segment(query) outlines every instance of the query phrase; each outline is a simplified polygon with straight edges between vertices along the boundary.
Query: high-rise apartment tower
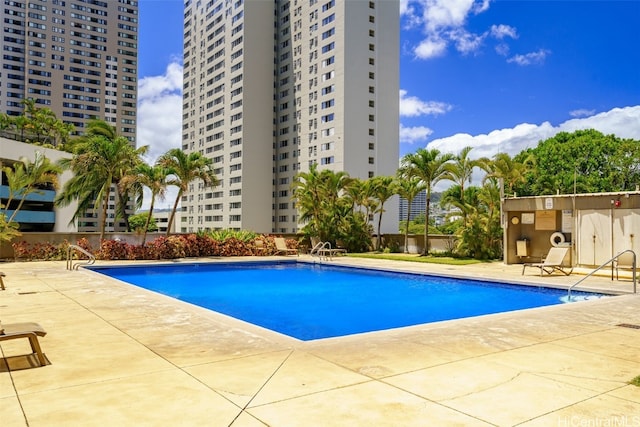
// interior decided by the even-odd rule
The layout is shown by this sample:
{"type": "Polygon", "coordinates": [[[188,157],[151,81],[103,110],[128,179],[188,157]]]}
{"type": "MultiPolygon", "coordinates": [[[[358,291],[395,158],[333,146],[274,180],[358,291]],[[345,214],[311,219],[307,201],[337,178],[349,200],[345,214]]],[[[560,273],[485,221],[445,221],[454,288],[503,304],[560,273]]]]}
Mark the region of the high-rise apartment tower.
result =
{"type": "MultiPolygon", "coordinates": [[[[36,107],[51,109],[60,120],[74,125],[77,133],[81,134],[90,118],[103,119],[115,127],[119,134],[128,138],[135,145],[137,108],[138,2],[131,0],[2,0],[2,51],[0,75],[0,110],[11,116],[20,116],[23,112],[22,99],[34,99],[36,107]]],[[[98,230],[97,213],[88,212],[86,217],[78,219],[78,230],[83,231],[98,230]]],[[[124,225],[109,218],[107,224],[108,230],[122,230],[124,225]]],[[[111,217],[115,206],[110,206],[111,217]]]]}
{"type": "MultiPolygon", "coordinates": [[[[394,175],[398,166],[399,94],[399,2],[393,0],[186,0],[184,18],[183,149],[188,152],[197,151],[212,159],[220,185],[212,189],[193,184],[183,199],[182,231],[224,228],[249,229],[260,232],[293,233],[299,228],[296,207],[292,200],[291,185],[295,175],[315,163],[319,168],[347,172],[353,177],[364,179],[380,175],[394,175]]],[[[384,219],[389,221],[388,231],[397,231],[397,203],[387,203],[384,219]]]]}

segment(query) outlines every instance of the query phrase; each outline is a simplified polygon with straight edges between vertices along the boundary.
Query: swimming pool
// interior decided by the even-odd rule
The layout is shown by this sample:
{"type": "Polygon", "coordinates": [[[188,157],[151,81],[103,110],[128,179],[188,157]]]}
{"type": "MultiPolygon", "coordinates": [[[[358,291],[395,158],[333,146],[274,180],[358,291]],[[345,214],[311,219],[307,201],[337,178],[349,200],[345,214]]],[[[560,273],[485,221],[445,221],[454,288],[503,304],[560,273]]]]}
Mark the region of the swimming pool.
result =
{"type": "MultiPolygon", "coordinates": [[[[559,304],[568,292],[564,290],[406,273],[400,273],[349,267],[323,265],[292,261],[272,262],[189,264],[118,267],[90,267],[95,271],[137,286],[157,292],[203,307],[303,340],[326,338],[502,312],[559,304]]],[[[576,292],[571,296],[596,297],[601,295],[576,292]]]]}

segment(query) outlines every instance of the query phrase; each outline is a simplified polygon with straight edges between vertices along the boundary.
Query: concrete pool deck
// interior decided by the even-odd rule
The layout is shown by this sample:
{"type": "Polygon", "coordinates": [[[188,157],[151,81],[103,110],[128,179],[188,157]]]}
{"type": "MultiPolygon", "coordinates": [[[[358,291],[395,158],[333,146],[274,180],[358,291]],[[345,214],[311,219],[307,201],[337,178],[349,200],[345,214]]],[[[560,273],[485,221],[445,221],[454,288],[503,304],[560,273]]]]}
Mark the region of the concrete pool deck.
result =
{"type": "MultiPolygon", "coordinates": [[[[1,342],[0,369],[0,423],[3,427],[22,426],[327,426],[418,426],[422,425],[523,426],[640,426],[640,388],[626,383],[640,374],[640,330],[629,326],[640,326],[640,294],[422,325],[345,337],[303,342],[88,271],[66,271],[64,262],[24,262],[0,264],[7,289],[0,292],[0,319],[5,323],[36,321],[49,332],[39,341],[50,364],[39,368],[26,339],[1,342]]],[[[540,277],[534,268],[521,275],[522,267],[499,263],[449,266],[339,257],[328,263],[395,269],[567,287],[583,277],[579,274],[540,277]]],[[[584,281],[584,288],[632,291],[630,280],[611,281],[610,276],[594,276],[584,281]]]]}

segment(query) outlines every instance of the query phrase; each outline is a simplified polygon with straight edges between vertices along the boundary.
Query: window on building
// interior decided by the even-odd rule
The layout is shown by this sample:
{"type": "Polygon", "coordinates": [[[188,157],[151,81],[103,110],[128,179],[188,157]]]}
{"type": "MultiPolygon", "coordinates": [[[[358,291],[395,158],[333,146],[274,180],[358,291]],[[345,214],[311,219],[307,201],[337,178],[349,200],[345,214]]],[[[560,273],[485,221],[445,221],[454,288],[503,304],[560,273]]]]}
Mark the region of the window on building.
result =
{"type": "Polygon", "coordinates": [[[322,24],[323,26],[328,24],[334,21],[335,19],[335,14],[332,13],[332,14],[326,17],[322,20],[322,24]]]}
{"type": "Polygon", "coordinates": [[[321,158],[321,165],[325,165],[334,163],[334,156],[328,156],[330,157],[325,157],[321,158]]]}

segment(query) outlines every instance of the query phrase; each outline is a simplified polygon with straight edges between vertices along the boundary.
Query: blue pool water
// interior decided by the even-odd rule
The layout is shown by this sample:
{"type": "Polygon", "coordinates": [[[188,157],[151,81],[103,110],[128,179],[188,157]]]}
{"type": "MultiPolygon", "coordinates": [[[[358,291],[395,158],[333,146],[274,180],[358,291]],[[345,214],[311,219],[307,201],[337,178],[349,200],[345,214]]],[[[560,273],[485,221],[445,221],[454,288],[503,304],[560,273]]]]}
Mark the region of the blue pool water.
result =
{"type": "MultiPolygon", "coordinates": [[[[125,267],[92,267],[93,270],[111,277],[243,320],[302,340],[311,340],[475,316],[557,304],[561,304],[566,291],[532,286],[523,286],[432,276],[291,262],[264,263],[187,264],[125,267]]],[[[572,297],[584,298],[600,296],[572,291],[572,297]]]]}

